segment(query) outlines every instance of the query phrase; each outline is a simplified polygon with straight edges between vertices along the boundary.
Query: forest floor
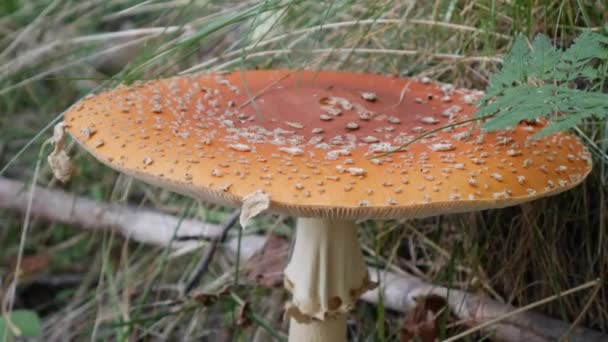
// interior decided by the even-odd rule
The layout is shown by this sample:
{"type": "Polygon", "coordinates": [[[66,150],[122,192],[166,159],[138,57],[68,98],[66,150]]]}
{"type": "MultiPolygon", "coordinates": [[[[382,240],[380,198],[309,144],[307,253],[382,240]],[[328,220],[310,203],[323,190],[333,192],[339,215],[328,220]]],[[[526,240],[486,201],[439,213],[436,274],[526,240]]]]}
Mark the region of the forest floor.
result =
{"type": "MultiPolygon", "coordinates": [[[[66,184],[55,180],[45,158],[51,150],[45,143],[65,109],[88,94],[118,84],[188,73],[246,68],[309,67],[422,77],[483,91],[519,32],[532,40],[537,33],[547,34],[558,48],[566,47],[584,30],[602,31],[608,19],[608,6],[602,1],[389,0],[371,1],[300,1],[296,0],[228,1],[45,0],[29,2],[0,1],[0,297],[3,307],[0,332],[16,327],[43,340],[143,339],[194,340],[217,338],[264,341],[271,338],[284,339],[287,329],[281,313],[288,294],[268,270],[280,270],[281,262],[256,258],[244,263],[236,262],[235,253],[247,254],[259,238],[273,236],[273,252],[286,254],[295,220],[277,215],[260,215],[242,235],[242,245],[219,249],[190,298],[182,296],[184,288],[211,242],[141,243],[103,227],[85,214],[79,220],[53,216],[70,196],[91,200],[91,206],[114,210],[148,210],[182,220],[220,225],[232,216],[232,209],[203,203],[146,184],[107,168],[70,141],[69,154],[77,170],[66,184]],[[30,184],[37,184],[39,201],[28,207],[30,184]],[[16,263],[22,267],[14,283],[16,263]],[[22,197],[10,191],[20,186],[22,197]],[[260,272],[270,279],[260,283],[260,272]]],[[[604,148],[594,159],[594,170],[583,184],[566,193],[511,208],[422,219],[364,223],[360,238],[367,257],[377,267],[414,275],[425,282],[457,289],[519,307],[534,305],[534,311],[568,324],[574,324],[608,334],[608,173],[607,168],[608,122],[590,121],[579,128],[585,142],[604,148]],[[568,295],[558,294],[584,286],[568,295]]],[[[353,341],[392,341],[406,335],[412,316],[380,303],[360,302],[348,326],[353,341]]],[[[438,321],[438,338],[445,339],[467,330],[466,324],[448,315],[438,321]]],[[[491,334],[474,331],[463,340],[492,340],[491,334]]],[[[229,231],[229,241],[236,243],[237,229],[229,231]]]]}

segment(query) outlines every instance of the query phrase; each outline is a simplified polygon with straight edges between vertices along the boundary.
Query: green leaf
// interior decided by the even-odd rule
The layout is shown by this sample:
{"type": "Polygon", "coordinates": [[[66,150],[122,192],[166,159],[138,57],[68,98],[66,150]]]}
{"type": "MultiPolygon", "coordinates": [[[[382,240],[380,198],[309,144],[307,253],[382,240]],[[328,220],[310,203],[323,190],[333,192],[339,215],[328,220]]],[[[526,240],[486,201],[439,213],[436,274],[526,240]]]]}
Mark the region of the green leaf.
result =
{"type": "Polygon", "coordinates": [[[557,132],[566,130],[578,124],[580,120],[575,115],[571,115],[566,117],[562,120],[555,122],[553,122],[536,134],[535,138],[542,138],[557,132]]]}
{"type": "Polygon", "coordinates": [[[525,67],[529,58],[530,50],[527,44],[526,39],[521,33],[516,39],[509,54],[504,59],[501,71],[493,75],[490,79],[490,83],[491,85],[487,92],[491,96],[497,95],[503,88],[513,86],[526,81],[525,67]]]}
{"type": "Polygon", "coordinates": [[[591,66],[587,65],[582,68],[581,69],[578,73],[578,76],[588,80],[594,80],[600,78],[601,76],[600,70],[597,69],[591,66]]]}
{"type": "Polygon", "coordinates": [[[527,40],[524,35],[520,33],[517,37],[511,50],[508,56],[506,57],[503,68],[503,72],[512,74],[512,77],[517,79],[520,81],[525,81],[527,69],[527,65],[530,58],[530,49],[528,45],[527,40]]]}
{"type": "Polygon", "coordinates": [[[492,131],[501,129],[518,124],[521,120],[531,120],[551,113],[555,106],[552,102],[552,97],[555,92],[556,87],[552,85],[546,85],[541,87],[537,87],[532,85],[523,85],[506,89],[503,96],[499,97],[492,103],[480,109],[479,115],[487,115],[495,113],[495,116],[482,125],[485,130],[492,131]]]}
{"type": "Polygon", "coordinates": [[[10,328],[5,315],[0,317],[0,336],[9,336],[9,339],[16,337],[37,337],[41,336],[42,328],[40,319],[36,312],[28,310],[14,310],[10,315],[10,320],[14,326],[19,331],[14,331],[10,328]]]}
{"type": "Polygon", "coordinates": [[[570,79],[573,79],[577,77],[576,71],[587,63],[593,59],[608,60],[608,49],[606,46],[608,38],[603,35],[589,31],[585,31],[580,36],[576,38],[571,46],[563,53],[561,61],[558,63],[557,68],[571,75],[570,79]]]}
{"type": "Polygon", "coordinates": [[[532,47],[533,53],[529,62],[529,75],[545,81],[550,75],[550,72],[553,71],[562,54],[553,47],[549,38],[543,34],[538,34],[535,39],[532,47]]]}
{"type": "Polygon", "coordinates": [[[490,79],[490,85],[486,92],[486,96],[480,100],[477,117],[488,117],[482,127],[490,131],[502,129],[516,125],[521,121],[545,117],[550,118],[550,125],[540,132],[541,136],[574,127],[583,120],[591,118],[608,118],[608,95],[601,92],[602,87],[599,83],[608,77],[605,66],[608,65],[608,34],[586,31],[576,38],[572,45],[563,52],[555,48],[547,36],[539,35],[533,40],[532,49],[529,49],[523,36],[519,35],[504,60],[502,69],[490,79]],[[586,89],[575,89],[581,78],[589,82],[596,82],[586,89]]]}

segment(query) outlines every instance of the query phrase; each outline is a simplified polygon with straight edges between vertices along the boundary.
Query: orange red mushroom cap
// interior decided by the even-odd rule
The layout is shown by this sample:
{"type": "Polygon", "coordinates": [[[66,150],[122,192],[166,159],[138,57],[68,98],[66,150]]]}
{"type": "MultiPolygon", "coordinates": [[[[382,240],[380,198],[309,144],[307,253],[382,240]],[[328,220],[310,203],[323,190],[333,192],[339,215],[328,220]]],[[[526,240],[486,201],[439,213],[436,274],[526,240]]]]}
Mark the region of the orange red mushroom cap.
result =
{"type": "Polygon", "coordinates": [[[420,217],[452,212],[461,212],[508,206],[564,191],[581,182],[591,169],[590,153],[577,138],[567,133],[559,133],[537,140],[532,137],[544,127],[543,123],[524,122],[508,130],[490,133],[481,131],[470,123],[441,130],[410,145],[405,150],[378,158],[373,157],[392,150],[433,129],[472,118],[476,110],[474,104],[480,92],[419,80],[378,75],[328,71],[275,70],[189,76],[158,80],[120,87],[84,99],[66,113],[65,120],[73,137],[100,160],[111,167],[157,185],[192,196],[225,204],[239,205],[244,196],[261,189],[270,196],[272,210],[297,216],[351,219],[370,218],[420,217]]]}

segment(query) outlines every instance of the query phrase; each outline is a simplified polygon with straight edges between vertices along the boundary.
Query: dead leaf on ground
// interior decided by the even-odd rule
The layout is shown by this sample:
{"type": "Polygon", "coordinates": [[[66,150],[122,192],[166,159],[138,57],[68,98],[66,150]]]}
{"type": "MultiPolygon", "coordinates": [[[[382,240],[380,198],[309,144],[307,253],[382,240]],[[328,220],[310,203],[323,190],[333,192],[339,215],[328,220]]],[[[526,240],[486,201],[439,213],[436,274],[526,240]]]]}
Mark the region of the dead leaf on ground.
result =
{"type": "Polygon", "coordinates": [[[247,273],[248,278],[257,283],[266,287],[277,287],[282,285],[283,281],[283,271],[287,263],[290,245],[287,239],[277,234],[270,234],[263,248],[257,252],[250,258],[248,263],[249,269],[247,273]]]}
{"type": "Polygon", "coordinates": [[[401,337],[402,342],[418,341],[423,342],[438,342],[439,340],[440,329],[438,319],[439,316],[446,306],[446,302],[444,298],[434,295],[429,295],[418,300],[418,303],[414,309],[406,315],[401,337]]]}
{"type": "MultiPolygon", "coordinates": [[[[34,275],[48,271],[51,261],[50,255],[46,253],[41,253],[33,255],[23,256],[20,266],[20,278],[27,278],[34,275]]],[[[15,271],[17,261],[17,257],[15,256],[10,259],[9,264],[9,268],[11,271],[15,271]]]]}
{"type": "Polygon", "coordinates": [[[244,304],[240,306],[237,323],[240,327],[247,327],[251,325],[252,323],[251,318],[250,320],[249,316],[251,309],[249,302],[245,302],[244,304]]]}
{"type": "Polygon", "coordinates": [[[216,302],[222,297],[228,295],[230,292],[230,287],[226,286],[219,291],[215,293],[210,293],[202,292],[194,293],[192,296],[193,299],[199,303],[204,306],[210,306],[216,302]]]}

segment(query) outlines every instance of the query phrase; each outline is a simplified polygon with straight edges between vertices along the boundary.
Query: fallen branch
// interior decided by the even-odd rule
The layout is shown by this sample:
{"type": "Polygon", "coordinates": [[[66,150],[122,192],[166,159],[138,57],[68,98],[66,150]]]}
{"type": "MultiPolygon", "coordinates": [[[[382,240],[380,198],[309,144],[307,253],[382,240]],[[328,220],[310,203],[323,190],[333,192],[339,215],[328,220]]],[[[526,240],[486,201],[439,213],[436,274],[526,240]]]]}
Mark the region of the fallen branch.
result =
{"type": "MultiPolygon", "coordinates": [[[[84,197],[75,195],[59,190],[51,190],[36,186],[31,209],[32,216],[48,220],[72,225],[89,230],[108,230],[112,229],[124,236],[142,243],[160,246],[166,246],[170,243],[176,248],[182,249],[200,245],[197,239],[215,239],[220,237],[222,233],[222,227],[216,225],[203,223],[199,220],[185,219],[151,210],[128,206],[97,201],[84,197]],[[172,241],[175,234],[176,239],[172,241]]],[[[25,213],[29,197],[28,188],[24,183],[0,177],[0,208],[15,210],[25,213]]]]}
{"type": "MultiPolygon", "coordinates": [[[[376,289],[365,293],[362,299],[369,302],[377,303],[380,290],[382,291],[384,305],[388,308],[394,310],[408,312],[414,309],[418,303],[416,299],[420,299],[432,295],[444,298],[450,311],[463,322],[466,326],[473,327],[492,321],[497,321],[481,329],[486,333],[490,333],[497,341],[516,341],[537,342],[560,341],[574,341],[597,342],[608,341],[608,335],[589,329],[581,327],[572,327],[568,323],[558,320],[530,311],[521,312],[512,314],[518,309],[509,305],[497,302],[485,297],[459,290],[435,285],[410,275],[399,275],[388,272],[381,272],[381,289],[376,289]]],[[[373,281],[378,281],[377,270],[369,268],[373,281]]],[[[585,286],[588,288],[598,283],[593,282],[585,286]]],[[[566,292],[559,295],[567,295],[566,292]]]]}
{"type": "MultiPolygon", "coordinates": [[[[378,303],[379,290],[382,292],[384,306],[395,311],[408,312],[414,309],[419,299],[431,294],[444,297],[449,308],[465,325],[473,327],[485,323],[492,322],[482,330],[491,334],[498,340],[543,342],[564,340],[594,342],[608,341],[608,335],[582,327],[571,327],[568,323],[550,318],[530,311],[513,313],[518,309],[478,295],[434,285],[411,275],[397,275],[370,267],[370,273],[376,282],[380,274],[381,285],[378,289],[365,293],[361,299],[374,304],[378,303]]],[[[218,239],[222,233],[222,227],[189,219],[181,220],[177,217],[145,209],[101,202],[70,194],[60,190],[51,190],[37,187],[31,209],[32,216],[69,224],[90,230],[114,229],[121,234],[139,242],[161,246],[171,245],[182,249],[199,245],[197,241],[174,240],[174,236],[198,237],[202,239],[218,239]]],[[[0,208],[25,212],[28,200],[27,188],[23,183],[0,177],[0,208]]],[[[244,236],[242,242],[241,257],[248,259],[262,249],[264,236],[244,236]]],[[[234,240],[229,240],[225,245],[226,251],[234,255],[237,247],[234,240]]],[[[287,253],[285,247],[285,262],[287,253]]]]}

